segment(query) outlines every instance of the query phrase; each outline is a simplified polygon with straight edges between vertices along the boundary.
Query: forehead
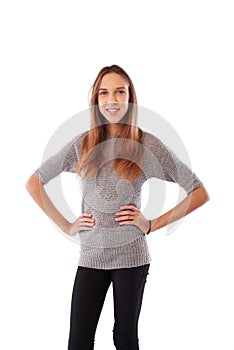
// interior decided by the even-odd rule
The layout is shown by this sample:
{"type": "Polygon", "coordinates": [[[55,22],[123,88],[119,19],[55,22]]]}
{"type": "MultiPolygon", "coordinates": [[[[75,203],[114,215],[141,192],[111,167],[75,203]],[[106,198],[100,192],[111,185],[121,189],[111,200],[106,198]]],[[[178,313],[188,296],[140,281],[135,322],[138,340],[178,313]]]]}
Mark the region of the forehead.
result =
{"type": "Polygon", "coordinates": [[[120,75],[116,73],[108,73],[103,77],[101,81],[100,88],[104,88],[109,89],[107,88],[121,87],[125,87],[127,88],[129,86],[127,81],[120,75]]]}

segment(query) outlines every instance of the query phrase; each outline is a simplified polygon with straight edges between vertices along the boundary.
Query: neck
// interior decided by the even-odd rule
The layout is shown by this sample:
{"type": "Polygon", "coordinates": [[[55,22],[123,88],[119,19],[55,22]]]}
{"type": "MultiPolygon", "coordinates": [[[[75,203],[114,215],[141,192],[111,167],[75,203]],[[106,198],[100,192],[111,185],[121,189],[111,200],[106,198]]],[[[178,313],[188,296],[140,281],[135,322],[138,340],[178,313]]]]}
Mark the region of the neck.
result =
{"type": "Polygon", "coordinates": [[[111,136],[115,136],[119,135],[119,132],[123,126],[121,124],[115,123],[117,124],[110,124],[106,125],[107,134],[111,136]]]}

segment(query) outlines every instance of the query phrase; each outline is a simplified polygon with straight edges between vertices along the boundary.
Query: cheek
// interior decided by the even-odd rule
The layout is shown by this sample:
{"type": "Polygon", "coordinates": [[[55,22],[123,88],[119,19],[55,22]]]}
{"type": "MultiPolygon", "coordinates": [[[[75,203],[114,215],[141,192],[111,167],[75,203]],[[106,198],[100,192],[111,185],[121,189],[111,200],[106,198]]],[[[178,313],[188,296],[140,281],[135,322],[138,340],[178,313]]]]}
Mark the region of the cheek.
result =
{"type": "Polygon", "coordinates": [[[121,96],[121,99],[123,103],[128,103],[129,101],[129,96],[130,98],[129,94],[123,94],[125,95],[121,96]]]}
{"type": "Polygon", "coordinates": [[[103,100],[99,98],[98,101],[98,106],[100,109],[103,108],[104,102],[103,100]]]}
{"type": "Polygon", "coordinates": [[[122,99],[122,102],[121,100],[123,110],[126,110],[124,111],[128,110],[129,104],[129,99],[130,98],[126,97],[122,99]]]}
{"type": "Polygon", "coordinates": [[[103,114],[104,114],[105,111],[102,105],[100,104],[99,103],[98,108],[102,115],[103,114]]]}
{"type": "Polygon", "coordinates": [[[126,95],[126,94],[119,96],[119,102],[125,105],[127,105],[129,102],[129,94],[126,95]]]}
{"type": "Polygon", "coordinates": [[[124,103],[122,105],[122,109],[125,113],[128,109],[128,102],[124,103]]]}
{"type": "Polygon", "coordinates": [[[105,105],[101,102],[98,102],[98,108],[101,114],[104,116],[106,115],[105,105]]]}

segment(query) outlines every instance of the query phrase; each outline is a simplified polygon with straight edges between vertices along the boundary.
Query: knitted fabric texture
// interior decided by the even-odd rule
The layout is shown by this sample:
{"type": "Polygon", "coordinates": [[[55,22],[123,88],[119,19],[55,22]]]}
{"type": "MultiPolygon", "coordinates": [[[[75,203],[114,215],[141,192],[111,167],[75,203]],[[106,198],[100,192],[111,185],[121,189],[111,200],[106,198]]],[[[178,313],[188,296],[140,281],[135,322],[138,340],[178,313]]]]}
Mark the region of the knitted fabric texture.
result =
{"type": "MultiPolygon", "coordinates": [[[[141,209],[141,193],[142,185],[149,179],[153,177],[163,180],[176,183],[185,190],[187,194],[203,185],[193,171],[185,164],[161,141],[154,135],[148,132],[143,131],[143,144],[139,146],[143,148],[143,161],[141,165],[141,174],[135,181],[130,181],[120,178],[113,168],[113,161],[115,157],[115,144],[116,138],[112,136],[108,136],[106,140],[97,146],[97,151],[104,155],[100,166],[95,175],[87,179],[82,179],[82,172],[78,179],[82,193],[81,212],[91,212],[95,221],[95,226],[89,231],[80,231],[77,235],[80,245],[80,253],[78,265],[91,268],[105,269],[126,268],[134,267],[150,263],[151,258],[147,241],[146,236],[138,227],[133,224],[120,226],[115,220],[115,213],[120,210],[120,206],[131,204],[141,209]]],[[[75,138],[68,143],[57,153],[44,162],[35,172],[35,173],[45,185],[63,172],[70,172],[75,173],[80,156],[80,150],[83,138],[88,132],[87,131],[75,137],[75,138]]],[[[123,148],[121,157],[125,158],[123,148]]]]}

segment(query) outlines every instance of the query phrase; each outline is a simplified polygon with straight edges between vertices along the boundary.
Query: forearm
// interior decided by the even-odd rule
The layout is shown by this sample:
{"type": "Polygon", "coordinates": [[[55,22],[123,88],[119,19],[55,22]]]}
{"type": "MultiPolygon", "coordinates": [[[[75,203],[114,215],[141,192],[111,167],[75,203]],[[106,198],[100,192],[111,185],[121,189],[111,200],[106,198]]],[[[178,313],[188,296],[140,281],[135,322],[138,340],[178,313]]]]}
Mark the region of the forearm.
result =
{"type": "Polygon", "coordinates": [[[44,186],[37,176],[33,174],[29,179],[26,184],[26,187],[29,193],[32,197],[34,200],[45,213],[64,233],[67,229],[70,223],[66,220],[66,219],[57,209],[50,199],[46,192],[44,188],[44,186]]]}
{"type": "Polygon", "coordinates": [[[157,218],[153,220],[151,220],[151,231],[154,231],[166,226],[171,223],[175,221],[180,219],[193,211],[202,205],[209,200],[209,197],[207,192],[204,187],[201,187],[193,191],[188,195],[177,205],[172,209],[157,218]]]}

